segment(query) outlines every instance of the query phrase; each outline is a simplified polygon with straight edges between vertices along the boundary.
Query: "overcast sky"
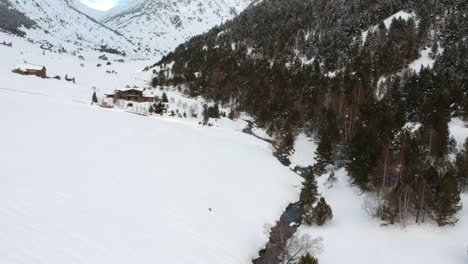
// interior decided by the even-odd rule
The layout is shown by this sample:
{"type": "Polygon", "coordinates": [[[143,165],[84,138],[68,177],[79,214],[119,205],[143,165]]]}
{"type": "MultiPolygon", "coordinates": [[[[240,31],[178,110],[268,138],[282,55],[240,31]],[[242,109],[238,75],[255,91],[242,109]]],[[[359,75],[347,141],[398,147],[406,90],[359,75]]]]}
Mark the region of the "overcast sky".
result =
{"type": "Polygon", "coordinates": [[[127,0],[79,0],[86,5],[95,9],[105,11],[110,9],[120,3],[122,3],[126,1],[127,0]]]}

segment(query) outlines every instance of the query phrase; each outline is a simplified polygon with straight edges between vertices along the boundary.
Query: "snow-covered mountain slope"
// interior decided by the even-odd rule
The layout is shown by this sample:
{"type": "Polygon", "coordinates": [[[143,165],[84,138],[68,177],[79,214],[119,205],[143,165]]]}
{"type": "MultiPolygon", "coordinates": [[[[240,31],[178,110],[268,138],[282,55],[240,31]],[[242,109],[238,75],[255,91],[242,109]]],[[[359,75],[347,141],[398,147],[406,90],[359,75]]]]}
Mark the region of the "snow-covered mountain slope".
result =
{"type": "Polygon", "coordinates": [[[19,1],[7,0],[13,9],[23,14],[36,23],[35,27],[28,29],[24,28],[20,29],[26,33],[26,37],[32,41],[44,44],[43,47],[57,50],[63,47],[67,51],[75,51],[79,49],[99,49],[104,46],[129,54],[133,54],[133,44],[123,36],[95,20],[77,9],[75,0],[21,0],[19,1]]]}
{"type": "Polygon", "coordinates": [[[195,0],[134,0],[123,6],[112,9],[101,21],[111,28],[115,29],[139,45],[139,50],[149,55],[159,55],[167,53],[191,37],[209,30],[212,27],[232,18],[250,4],[253,0],[209,0],[205,1],[195,0]]]}

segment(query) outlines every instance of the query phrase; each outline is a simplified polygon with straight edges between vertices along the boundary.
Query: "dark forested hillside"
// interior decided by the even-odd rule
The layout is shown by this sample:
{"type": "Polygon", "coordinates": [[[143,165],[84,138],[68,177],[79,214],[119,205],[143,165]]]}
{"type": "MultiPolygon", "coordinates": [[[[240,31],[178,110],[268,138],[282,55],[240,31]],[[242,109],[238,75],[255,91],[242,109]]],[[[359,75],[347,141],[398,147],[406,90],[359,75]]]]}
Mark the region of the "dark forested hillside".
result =
{"type": "Polygon", "coordinates": [[[12,8],[11,4],[5,1],[0,1],[0,29],[20,36],[24,36],[25,32],[21,31],[21,27],[29,28],[35,25],[35,23],[22,13],[12,8]]]}
{"type": "Polygon", "coordinates": [[[152,85],[172,85],[184,87],[188,95],[205,97],[230,106],[235,110],[246,111],[256,117],[258,124],[274,134],[279,156],[287,153],[291,148],[292,139],[299,130],[304,130],[319,140],[317,173],[329,165],[346,166],[355,184],[364,190],[377,192],[382,202],[375,215],[388,222],[401,222],[413,215],[418,223],[430,215],[439,225],[454,224],[459,206],[459,193],[467,183],[468,143],[463,151],[457,151],[449,137],[448,124],[451,117],[468,118],[468,3],[464,0],[443,1],[407,0],[264,0],[246,10],[233,20],[187,42],[165,57],[154,66],[155,77],[152,85]],[[432,67],[413,69],[408,65],[424,55],[435,62],[432,67]],[[457,155],[456,162],[449,158],[451,152],[457,155]],[[401,11],[404,16],[390,16],[401,11]]]}

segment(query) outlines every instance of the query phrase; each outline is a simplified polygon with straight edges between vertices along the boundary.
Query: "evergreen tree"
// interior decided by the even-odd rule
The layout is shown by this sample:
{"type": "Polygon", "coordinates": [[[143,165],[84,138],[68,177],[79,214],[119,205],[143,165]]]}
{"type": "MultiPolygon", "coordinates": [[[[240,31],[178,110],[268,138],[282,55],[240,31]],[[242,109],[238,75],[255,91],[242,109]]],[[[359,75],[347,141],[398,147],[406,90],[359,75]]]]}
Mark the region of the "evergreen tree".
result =
{"type": "Polygon", "coordinates": [[[166,93],[164,91],[161,98],[161,99],[163,103],[168,103],[169,101],[166,93]]]}
{"type": "Polygon", "coordinates": [[[432,179],[432,184],[433,200],[431,210],[432,208],[432,215],[433,219],[437,222],[439,226],[453,225],[458,222],[457,213],[461,210],[459,189],[455,178],[453,169],[449,169],[449,170],[443,178],[439,179],[432,179]]]}
{"type": "Polygon", "coordinates": [[[220,113],[218,104],[213,105],[215,106],[211,106],[207,108],[207,113],[210,118],[216,118],[214,119],[220,118],[220,113]]]}
{"type": "Polygon", "coordinates": [[[160,102],[155,104],[154,105],[154,113],[156,114],[163,115],[165,113],[166,109],[166,105],[164,103],[160,102]]]}
{"type": "Polygon", "coordinates": [[[468,139],[467,139],[464,144],[464,149],[458,152],[456,156],[455,162],[456,170],[456,178],[458,182],[460,188],[460,192],[464,192],[466,187],[468,184],[468,139]]]}
{"type": "Polygon", "coordinates": [[[92,102],[94,103],[98,103],[98,99],[95,91],[92,96],[92,102]]]}
{"type": "Polygon", "coordinates": [[[234,120],[234,111],[230,111],[228,115],[228,118],[232,120],[234,120]]]}
{"type": "Polygon", "coordinates": [[[458,152],[455,159],[456,173],[456,178],[458,182],[461,193],[462,192],[464,191],[466,186],[468,182],[468,161],[466,158],[466,154],[463,152],[458,152]]]}
{"type": "Polygon", "coordinates": [[[317,259],[318,258],[316,258],[312,256],[308,253],[307,254],[301,257],[298,263],[299,264],[317,264],[319,263],[317,259]]]}
{"type": "Polygon", "coordinates": [[[307,176],[303,184],[303,186],[300,195],[300,206],[303,216],[305,216],[311,213],[311,210],[316,202],[319,194],[318,191],[317,183],[313,174],[311,172],[311,174],[307,176]]]}
{"type": "Polygon", "coordinates": [[[203,125],[208,125],[209,119],[210,118],[208,109],[208,105],[206,104],[204,104],[203,107],[203,113],[202,111],[203,119],[203,125]]]}
{"type": "Polygon", "coordinates": [[[348,144],[347,156],[349,160],[346,165],[347,169],[355,184],[359,186],[362,190],[366,190],[370,187],[368,185],[370,181],[369,174],[374,167],[381,148],[376,131],[372,126],[368,126],[360,129],[353,136],[348,144]]]}
{"type": "Polygon", "coordinates": [[[328,205],[323,197],[322,196],[313,211],[312,215],[314,223],[320,226],[324,225],[326,222],[330,221],[333,217],[332,208],[328,205]]]}
{"type": "Polygon", "coordinates": [[[319,136],[320,140],[316,150],[316,159],[317,163],[315,164],[314,169],[317,174],[321,174],[325,173],[325,168],[329,165],[333,165],[334,155],[334,146],[339,137],[339,133],[335,115],[332,110],[327,110],[324,115],[322,122],[321,120],[322,125],[319,129],[319,136]]]}
{"type": "Polygon", "coordinates": [[[285,129],[279,131],[275,137],[275,141],[274,143],[275,147],[276,155],[283,158],[289,156],[292,152],[293,154],[295,138],[294,133],[291,129],[287,128],[283,128],[285,129]]]}
{"type": "Polygon", "coordinates": [[[320,139],[319,143],[315,152],[316,156],[316,163],[314,166],[314,172],[320,175],[324,173],[325,173],[326,166],[333,164],[333,149],[331,140],[329,136],[325,134],[320,137],[320,139]]]}

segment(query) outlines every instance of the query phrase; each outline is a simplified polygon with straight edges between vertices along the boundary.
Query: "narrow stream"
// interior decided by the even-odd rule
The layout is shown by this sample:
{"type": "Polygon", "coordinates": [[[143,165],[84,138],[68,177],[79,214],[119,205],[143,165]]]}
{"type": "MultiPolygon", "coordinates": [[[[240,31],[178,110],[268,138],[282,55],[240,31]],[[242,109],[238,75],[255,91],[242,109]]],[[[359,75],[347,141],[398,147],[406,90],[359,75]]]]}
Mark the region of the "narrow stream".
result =
{"type": "MultiPolygon", "coordinates": [[[[285,241],[291,238],[295,233],[302,220],[301,212],[299,206],[299,202],[293,203],[288,206],[274,226],[270,229],[270,238],[264,249],[260,250],[258,258],[253,260],[253,264],[277,264],[279,260],[278,259],[281,252],[282,241],[285,241]]],[[[297,166],[292,167],[290,161],[287,157],[275,156],[281,164],[289,168],[299,176],[304,177],[308,174],[308,169],[303,167],[297,166]]],[[[254,122],[245,120],[249,124],[242,132],[252,136],[269,143],[272,144],[274,141],[263,138],[253,133],[254,122]]]]}

